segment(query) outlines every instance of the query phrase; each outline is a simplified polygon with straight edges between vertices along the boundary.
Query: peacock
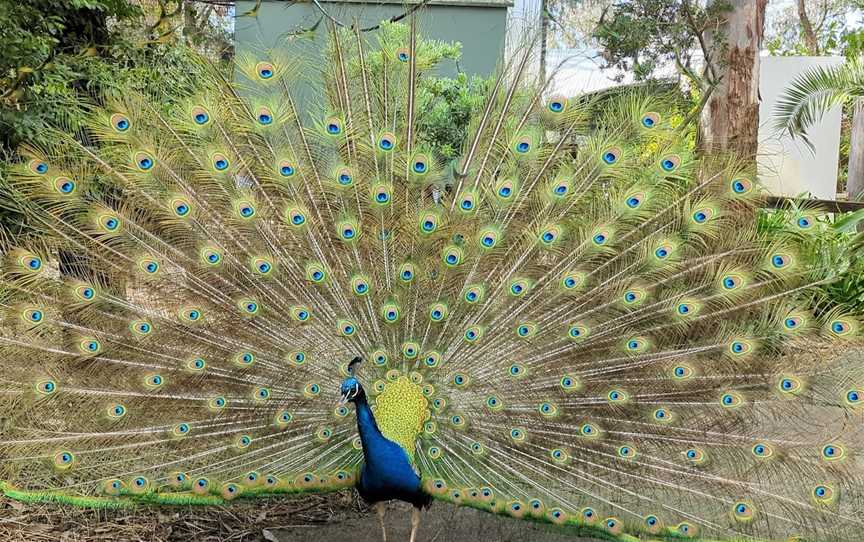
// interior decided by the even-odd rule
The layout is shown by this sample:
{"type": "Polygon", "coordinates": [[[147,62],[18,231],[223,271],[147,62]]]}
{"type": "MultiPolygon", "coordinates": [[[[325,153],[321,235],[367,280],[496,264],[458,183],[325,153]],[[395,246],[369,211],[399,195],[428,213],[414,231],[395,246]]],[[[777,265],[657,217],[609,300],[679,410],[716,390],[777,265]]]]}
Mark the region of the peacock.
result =
{"type": "Polygon", "coordinates": [[[355,488],[371,504],[396,499],[413,504],[412,542],[424,507],[436,500],[543,523],[608,540],[856,541],[863,527],[864,368],[847,361],[795,355],[802,349],[846,344],[860,334],[861,316],[824,302],[824,288],[842,272],[819,264],[807,247],[824,226],[815,212],[798,206],[784,213],[779,228],[760,228],[756,213],[762,195],[753,165],[730,156],[697,153],[680,116],[663,95],[636,88],[605,98],[559,96],[533,70],[531,46],[502,61],[454,159],[433,144],[417,97],[435,62],[413,16],[374,34],[332,24],[319,63],[278,51],[240,53],[228,68],[196,60],[196,92],[172,105],[143,90],[93,98],[83,127],[57,126],[44,144],[23,146],[4,168],[0,204],[18,231],[2,236],[0,359],[0,488],[8,499],[110,509],[149,505],[216,505],[235,500],[355,488]]]}

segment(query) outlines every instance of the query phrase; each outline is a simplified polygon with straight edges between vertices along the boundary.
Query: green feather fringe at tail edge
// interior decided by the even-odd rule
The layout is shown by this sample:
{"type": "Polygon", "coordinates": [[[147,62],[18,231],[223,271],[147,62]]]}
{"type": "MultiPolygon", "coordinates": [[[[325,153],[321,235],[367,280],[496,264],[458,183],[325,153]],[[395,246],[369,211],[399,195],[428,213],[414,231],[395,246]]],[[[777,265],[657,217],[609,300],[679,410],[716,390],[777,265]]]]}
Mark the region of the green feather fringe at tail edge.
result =
{"type": "Polygon", "coordinates": [[[215,494],[205,494],[201,495],[187,491],[166,492],[160,491],[153,491],[137,495],[129,493],[118,496],[90,496],[72,495],[58,491],[34,491],[22,490],[4,482],[0,482],[0,490],[7,498],[26,503],[55,503],[83,508],[102,509],[120,509],[149,504],[154,505],[204,506],[211,505],[223,505],[238,500],[261,497],[275,497],[296,494],[325,493],[337,491],[344,488],[301,488],[289,486],[283,487],[246,489],[235,499],[227,499],[215,494]]]}
{"type": "MultiPolygon", "coordinates": [[[[681,542],[685,541],[694,542],[779,542],[762,539],[737,537],[723,540],[702,538],[698,536],[687,536],[676,531],[674,527],[666,527],[658,533],[649,533],[645,531],[638,531],[641,536],[625,533],[614,533],[600,525],[604,522],[598,520],[597,524],[592,524],[584,521],[577,517],[569,517],[561,522],[553,522],[545,516],[534,516],[526,514],[518,518],[547,525],[574,537],[585,537],[616,542],[681,542]]],[[[504,507],[495,505],[494,501],[490,503],[475,501],[454,499],[450,494],[432,495],[437,500],[450,503],[454,503],[510,518],[516,517],[504,507]]],[[[794,542],[809,542],[804,539],[794,539],[794,542]]]]}
{"type": "MultiPolygon", "coordinates": [[[[138,495],[126,494],[115,497],[104,497],[72,495],[57,491],[33,491],[23,490],[4,482],[0,482],[0,489],[5,497],[20,502],[33,504],[40,503],[54,503],[84,508],[118,510],[143,505],[158,505],[193,506],[222,505],[241,500],[258,497],[275,497],[295,494],[324,493],[339,491],[345,488],[325,487],[314,489],[291,486],[272,488],[245,489],[237,499],[228,499],[212,494],[200,495],[190,492],[159,492],[153,491],[138,495]]],[[[572,516],[562,523],[556,524],[545,518],[525,515],[524,519],[557,527],[574,536],[589,537],[616,542],[638,542],[643,539],[627,533],[612,533],[602,527],[589,524],[572,516]]],[[[684,536],[666,527],[666,532],[650,534],[650,540],[662,541],[727,542],[744,542],[745,539],[718,540],[684,536]]],[[[503,516],[512,517],[505,509],[484,503],[474,502],[460,502],[459,504],[503,516]]],[[[436,499],[451,503],[455,501],[450,495],[435,495],[436,499]]],[[[747,538],[745,542],[769,542],[747,538]]]]}

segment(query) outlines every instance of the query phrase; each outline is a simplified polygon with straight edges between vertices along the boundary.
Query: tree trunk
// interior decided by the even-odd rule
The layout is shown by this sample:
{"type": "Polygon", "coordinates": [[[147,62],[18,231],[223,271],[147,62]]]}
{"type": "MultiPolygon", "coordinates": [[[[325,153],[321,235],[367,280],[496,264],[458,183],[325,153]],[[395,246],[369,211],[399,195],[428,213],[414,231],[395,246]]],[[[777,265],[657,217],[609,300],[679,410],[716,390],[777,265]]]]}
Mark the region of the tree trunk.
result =
{"type": "Polygon", "coordinates": [[[860,199],[864,193],[864,98],[858,98],[853,105],[853,112],[850,139],[850,146],[847,183],[847,191],[850,199],[860,199]]]}
{"type": "Polygon", "coordinates": [[[805,0],[798,0],[797,5],[797,10],[804,40],[806,46],[810,55],[817,56],[820,54],[818,42],[815,32],[806,10],[805,0]]]}
{"type": "Polygon", "coordinates": [[[720,81],[710,97],[703,111],[700,126],[700,143],[703,151],[716,151],[733,153],[747,160],[755,160],[757,150],[759,119],[759,54],[764,31],[765,12],[768,0],[710,0],[710,3],[722,2],[730,7],[723,24],[706,32],[706,40],[712,50],[718,51],[715,57],[720,73],[720,81]]]}

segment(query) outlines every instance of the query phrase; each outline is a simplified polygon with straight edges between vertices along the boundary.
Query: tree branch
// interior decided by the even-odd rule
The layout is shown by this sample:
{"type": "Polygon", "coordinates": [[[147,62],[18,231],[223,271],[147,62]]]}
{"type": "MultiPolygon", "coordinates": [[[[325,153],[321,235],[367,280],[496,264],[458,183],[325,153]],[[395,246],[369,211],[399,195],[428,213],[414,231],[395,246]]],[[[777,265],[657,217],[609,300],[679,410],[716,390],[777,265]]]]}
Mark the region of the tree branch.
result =
{"type": "Polygon", "coordinates": [[[680,125],[679,130],[683,131],[684,128],[695,122],[701,115],[713,92],[717,86],[718,82],[709,82],[708,86],[703,92],[698,105],[688,114],[680,125]]]}
{"type": "Polygon", "coordinates": [[[700,45],[706,65],[706,70],[710,75],[710,83],[715,86],[718,78],[711,54],[704,39],[702,29],[697,25],[692,13],[689,0],[682,0],[682,8],[689,25],[696,37],[700,45]]]}
{"type": "Polygon", "coordinates": [[[689,67],[682,61],[678,52],[675,52],[674,57],[675,62],[676,66],[681,73],[691,81],[691,83],[698,87],[701,90],[703,90],[703,85],[704,79],[700,77],[689,67]]]}
{"type": "Polygon", "coordinates": [[[806,10],[805,0],[797,0],[797,10],[805,44],[810,54],[815,56],[819,56],[819,47],[816,35],[806,10]]]}
{"type": "MultiPolygon", "coordinates": [[[[398,15],[392,17],[385,22],[389,23],[396,22],[412,14],[419,9],[427,4],[431,0],[422,0],[422,1],[398,15]]],[[[351,27],[353,25],[347,25],[334,17],[327,12],[318,0],[312,0],[312,2],[319,11],[334,24],[340,27],[347,28],[351,27]]],[[[367,32],[379,29],[382,23],[379,23],[368,27],[360,28],[360,32],[367,32]]]]}

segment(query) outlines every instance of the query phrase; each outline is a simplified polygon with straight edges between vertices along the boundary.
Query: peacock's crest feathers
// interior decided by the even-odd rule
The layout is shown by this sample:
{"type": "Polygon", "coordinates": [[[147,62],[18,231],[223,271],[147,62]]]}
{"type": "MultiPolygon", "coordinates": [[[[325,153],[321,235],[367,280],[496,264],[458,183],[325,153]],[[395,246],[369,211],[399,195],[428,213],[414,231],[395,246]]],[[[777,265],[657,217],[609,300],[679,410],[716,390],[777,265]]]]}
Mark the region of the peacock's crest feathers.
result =
{"type": "Polygon", "coordinates": [[[461,157],[451,163],[421,126],[428,102],[422,76],[441,58],[443,45],[416,39],[409,27],[385,25],[376,44],[347,29],[334,31],[320,67],[278,54],[240,56],[229,73],[201,64],[200,90],[170,107],[130,91],[120,99],[94,105],[84,134],[58,134],[51,148],[25,148],[1,185],[3,205],[31,227],[3,245],[0,404],[0,476],[6,496],[114,508],[136,503],[211,504],[246,496],[340,489],[354,484],[363,454],[349,407],[335,405],[339,381],[354,370],[346,361],[359,354],[368,361],[359,372],[381,430],[411,456],[431,496],[499,513],[570,525],[611,538],[782,538],[797,534],[855,540],[864,385],[860,370],[785,354],[790,346],[859,336],[860,315],[824,309],[814,289],[833,275],[810,260],[803,245],[821,226],[812,211],[801,210],[775,235],[757,230],[753,205],[760,191],[752,173],[733,160],[697,158],[664,100],[640,91],[604,102],[548,95],[528,80],[527,55],[508,60],[471,121],[461,157]],[[314,72],[324,79],[317,97],[299,102],[297,89],[314,72]]]}

